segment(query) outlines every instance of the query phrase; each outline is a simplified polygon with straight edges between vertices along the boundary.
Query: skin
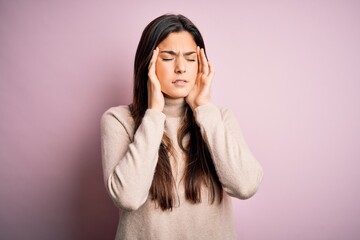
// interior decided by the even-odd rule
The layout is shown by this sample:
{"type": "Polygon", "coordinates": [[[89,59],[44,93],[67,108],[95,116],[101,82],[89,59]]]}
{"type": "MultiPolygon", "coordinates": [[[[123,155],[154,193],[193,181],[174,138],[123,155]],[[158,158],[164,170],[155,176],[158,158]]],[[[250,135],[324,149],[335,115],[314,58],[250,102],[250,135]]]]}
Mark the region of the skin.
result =
{"type": "Polygon", "coordinates": [[[162,111],[164,107],[164,96],[171,98],[185,98],[186,101],[193,110],[197,107],[207,103],[211,100],[210,92],[211,84],[214,74],[214,70],[212,65],[206,58],[204,51],[197,46],[190,33],[184,31],[177,33],[170,33],[157,47],[153,52],[152,58],[149,65],[148,80],[148,108],[154,109],[162,111]]]}

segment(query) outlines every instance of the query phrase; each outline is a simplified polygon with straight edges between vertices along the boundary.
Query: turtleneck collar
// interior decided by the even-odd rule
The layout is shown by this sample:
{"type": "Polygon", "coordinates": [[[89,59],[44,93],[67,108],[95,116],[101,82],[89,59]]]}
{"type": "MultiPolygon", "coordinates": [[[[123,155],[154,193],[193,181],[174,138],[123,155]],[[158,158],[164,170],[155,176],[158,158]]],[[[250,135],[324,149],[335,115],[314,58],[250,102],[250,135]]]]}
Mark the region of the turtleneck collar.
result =
{"type": "Polygon", "coordinates": [[[164,114],[168,117],[178,117],[183,116],[185,108],[186,103],[185,98],[179,98],[175,99],[164,97],[165,101],[165,105],[163,111],[164,114]]]}

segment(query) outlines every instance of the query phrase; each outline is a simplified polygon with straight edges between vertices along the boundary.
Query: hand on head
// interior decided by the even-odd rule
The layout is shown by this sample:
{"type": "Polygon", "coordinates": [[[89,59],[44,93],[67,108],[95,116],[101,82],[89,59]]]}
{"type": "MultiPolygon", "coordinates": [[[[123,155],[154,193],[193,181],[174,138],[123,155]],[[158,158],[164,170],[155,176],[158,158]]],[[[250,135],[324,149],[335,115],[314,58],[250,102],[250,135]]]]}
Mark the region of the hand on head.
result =
{"type": "Polygon", "coordinates": [[[149,64],[148,79],[147,85],[148,91],[148,108],[157,110],[162,111],[164,107],[165,103],[163,94],[161,91],[161,86],[156,74],[156,63],[159,52],[159,48],[157,47],[154,51],[153,49],[153,54],[149,64]]]}
{"type": "MultiPolygon", "coordinates": [[[[186,97],[186,101],[193,111],[197,107],[210,102],[211,96],[211,86],[212,80],[214,76],[214,69],[211,63],[206,59],[204,48],[197,47],[198,70],[194,86],[186,97]]],[[[164,95],[161,90],[161,85],[159,80],[156,74],[156,63],[159,53],[159,48],[157,47],[153,52],[153,54],[149,64],[148,76],[148,80],[147,84],[148,88],[148,108],[152,109],[156,109],[162,111],[165,104],[164,95]]]]}
{"type": "Polygon", "coordinates": [[[198,72],[195,84],[193,88],[190,92],[186,99],[187,102],[193,110],[197,107],[209,102],[211,98],[211,94],[210,90],[213,77],[215,72],[212,64],[206,59],[205,52],[203,48],[197,47],[198,68],[198,72]]]}

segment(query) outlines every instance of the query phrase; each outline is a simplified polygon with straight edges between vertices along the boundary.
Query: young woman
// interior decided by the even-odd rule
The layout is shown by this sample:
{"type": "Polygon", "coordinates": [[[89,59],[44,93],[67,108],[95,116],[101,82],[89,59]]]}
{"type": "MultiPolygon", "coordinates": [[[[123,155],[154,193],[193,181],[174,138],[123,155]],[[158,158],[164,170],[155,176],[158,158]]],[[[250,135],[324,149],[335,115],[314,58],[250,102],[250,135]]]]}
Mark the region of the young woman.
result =
{"type": "Polygon", "coordinates": [[[102,155],[104,178],[107,191],[114,202],[120,209],[120,219],[115,239],[235,239],[230,196],[242,199],[250,198],[257,190],[263,175],[262,168],[251,153],[242,136],[241,131],[234,116],[229,110],[220,108],[211,103],[210,88],[214,73],[213,65],[207,60],[204,42],[199,31],[191,21],[182,15],[163,15],[150,22],[143,32],[136,53],[134,67],[134,80],[133,103],[128,106],[120,106],[111,108],[105,112],[101,119],[102,155]]]}

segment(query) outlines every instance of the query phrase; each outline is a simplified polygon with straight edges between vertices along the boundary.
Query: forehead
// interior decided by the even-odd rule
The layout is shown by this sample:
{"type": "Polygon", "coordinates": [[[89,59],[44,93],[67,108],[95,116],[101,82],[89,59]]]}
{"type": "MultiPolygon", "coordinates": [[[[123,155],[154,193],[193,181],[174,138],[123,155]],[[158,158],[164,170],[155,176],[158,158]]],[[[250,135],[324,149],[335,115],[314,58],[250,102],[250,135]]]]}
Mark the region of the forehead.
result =
{"type": "Polygon", "coordinates": [[[195,50],[196,48],[196,44],[192,36],[189,32],[183,31],[181,32],[174,32],[169,34],[158,46],[161,49],[172,50],[177,52],[178,51],[182,51],[195,50]]]}

